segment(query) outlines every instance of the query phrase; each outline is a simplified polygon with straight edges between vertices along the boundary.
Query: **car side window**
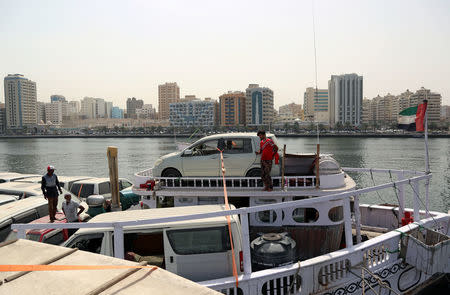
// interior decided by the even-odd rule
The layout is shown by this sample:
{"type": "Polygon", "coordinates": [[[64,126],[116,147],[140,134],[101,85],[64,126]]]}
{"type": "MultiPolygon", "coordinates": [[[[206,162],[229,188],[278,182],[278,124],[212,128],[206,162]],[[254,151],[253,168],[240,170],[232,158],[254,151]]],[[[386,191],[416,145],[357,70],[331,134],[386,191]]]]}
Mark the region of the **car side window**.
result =
{"type": "Polygon", "coordinates": [[[68,244],[67,247],[72,248],[78,248],[79,250],[86,251],[99,254],[101,251],[101,247],[103,238],[103,234],[101,233],[97,233],[95,234],[91,234],[81,235],[77,237],[68,244]]]}
{"type": "Polygon", "coordinates": [[[247,138],[240,138],[238,139],[226,139],[225,142],[225,146],[224,153],[227,154],[235,154],[248,153],[252,153],[251,139],[247,138]]]}
{"type": "Polygon", "coordinates": [[[211,141],[207,141],[200,143],[199,144],[192,148],[192,155],[195,156],[206,156],[218,153],[220,152],[217,149],[217,140],[209,140],[211,141]]]}
{"type": "Polygon", "coordinates": [[[57,233],[51,236],[44,237],[43,242],[49,244],[55,245],[59,245],[64,242],[64,237],[62,229],[61,231],[60,229],[57,233]]]}
{"type": "Polygon", "coordinates": [[[104,183],[99,183],[99,193],[100,195],[107,194],[111,193],[110,187],[110,183],[108,182],[102,182],[104,183]]]}

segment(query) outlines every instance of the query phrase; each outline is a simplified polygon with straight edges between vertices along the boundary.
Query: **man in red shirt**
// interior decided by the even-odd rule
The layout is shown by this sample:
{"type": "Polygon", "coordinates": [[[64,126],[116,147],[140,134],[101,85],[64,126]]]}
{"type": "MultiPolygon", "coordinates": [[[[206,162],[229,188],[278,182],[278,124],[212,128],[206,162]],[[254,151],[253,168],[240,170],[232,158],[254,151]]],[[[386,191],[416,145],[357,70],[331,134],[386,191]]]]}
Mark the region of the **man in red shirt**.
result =
{"type": "Polygon", "coordinates": [[[271,139],[266,137],[266,132],[262,130],[257,132],[257,136],[261,139],[260,146],[260,150],[255,153],[257,154],[261,154],[261,177],[264,184],[264,191],[272,191],[273,189],[272,180],[270,174],[272,166],[272,161],[275,155],[278,151],[278,147],[271,139]]]}

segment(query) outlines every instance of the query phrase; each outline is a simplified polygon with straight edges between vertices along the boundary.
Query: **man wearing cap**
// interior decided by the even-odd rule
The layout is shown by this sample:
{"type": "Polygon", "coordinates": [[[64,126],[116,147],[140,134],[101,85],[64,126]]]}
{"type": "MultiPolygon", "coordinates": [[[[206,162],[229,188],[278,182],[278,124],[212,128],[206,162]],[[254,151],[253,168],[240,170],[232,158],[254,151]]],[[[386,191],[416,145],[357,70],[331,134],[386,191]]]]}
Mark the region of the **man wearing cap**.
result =
{"type": "Polygon", "coordinates": [[[266,137],[266,132],[263,130],[259,130],[257,136],[261,139],[260,146],[260,150],[255,152],[257,155],[261,153],[261,177],[264,184],[264,188],[263,191],[272,191],[273,187],[272,180],[270,175],[272,166],[272,160],[277,156],[278,148],[276,144],[271,139],[266,137]]]}
{"type": "Polygon", "coordinates": [[[54,166],[47,166],[47,172],[42,178],[41,184],[41,188],[45,198],[48,200],[48,206],[50,221],[51,223],[55,221],[56,217],[55,218],[57,208],[58,200],[58,189],[60,194],[63,194],[57,177],[54,173],[54,166]]]}

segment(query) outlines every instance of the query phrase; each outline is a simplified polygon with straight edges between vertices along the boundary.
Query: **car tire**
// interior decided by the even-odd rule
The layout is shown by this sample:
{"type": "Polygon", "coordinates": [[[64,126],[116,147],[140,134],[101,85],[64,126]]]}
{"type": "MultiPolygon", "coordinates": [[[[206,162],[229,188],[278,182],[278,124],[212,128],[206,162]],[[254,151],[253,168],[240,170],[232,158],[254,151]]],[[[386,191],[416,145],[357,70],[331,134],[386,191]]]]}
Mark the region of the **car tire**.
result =
{"type": "Polygon", "coordinates": [[[261,169],[259,168],[254,168],[250,170],[246,173],[246,177],[261,177],[261,169]]]}
{"type": "Polygon", "coordinates": [[[173,168],[169,168],[165,169],[162,173],[162,177],[180,177],[182,176],[180,172],[177,169],[173,168]]]}

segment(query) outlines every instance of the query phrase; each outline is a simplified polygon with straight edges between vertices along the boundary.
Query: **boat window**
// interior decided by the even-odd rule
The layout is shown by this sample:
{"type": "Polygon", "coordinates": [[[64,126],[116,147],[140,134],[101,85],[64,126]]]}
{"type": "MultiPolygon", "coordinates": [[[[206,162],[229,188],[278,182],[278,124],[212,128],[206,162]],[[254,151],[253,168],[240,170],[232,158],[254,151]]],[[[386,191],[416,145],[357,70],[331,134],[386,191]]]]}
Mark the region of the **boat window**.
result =
{"type": "Polygon", "coordinates": [[[317,221],[319,217],[319,212],[314,208],[297,208],[293,211],[292,216],[293,220],[298,223],[311,223],[317,221]]]}
{"type": "Polygon", "coordinates": [[[92,184],[88,184],[74,183],[71,188],[70,190],[73,194],[82,198],[86,198],[89,196],[94,194],[94,185],[92,184]],[[80,190],[81,187],[81,192],[80,190]]]}
{"type": "Polygon", "coordinates": [[[225,146],[224,153],[229,154],[251,153],[252,153],[251,139],[249,138],[240,138],[238,139],[226,139],[225,142],[225,146]]]}
{"type": "Polygon", "coordinates": [[[212,253],[225,252],[231,249],[228,230],[226,226],[217,227],[193,229],[171,230],[166,233],[174,253],[181,255],[188,255],[212,253]]]}
{"type": "Polygon", "coordinates": [[[207,141],[200,143],[192,148],[192,155],[195,156],[205,156],[215,154],[219,152],[217,149],[217,140],[209,140],[211,141],[207,141]]]}
{"type": "Polygon", "coordinates": [[[334,207],[329,210],[328,215],[329,219],[334,222],[342,221],[343,219],[343,207],[341,206],[336,206],[338,207],[334,207]]]}
{"type": "Polygon", "coordinates": [[[97,234],[92,234],[80,235],[74,238],[67,246],[67,247],[72,248],[78,248],[79,250],[86,251],[99,254],[101,250],[101,248],[103,237],[103,233],[95,233],[97,234]]]}
{"type": "Polygon", "coordinates": [[[258,212],[258,217],[261,222],[268,223],[274,223],[277,218],[277,215],[275,211],[271,210],[266,210],[268,211],[262,211],[258,212]]]}
{"type": "Polygon", "coordinates": [[[49,233],[45,238],[44,236],[43,242],[49,244],[55,245],[59,245],[64,242],[64,237],[62,229],[61,231],[60,229],[57,233],[50,236],[53,232],[49,233]]]}
{"type": "Polygon", "coordinates": [[[102,182],[104,183],[99,183],[99,194],[102,195],[111,193],[110,184],[110,182],[102,182]]]}

